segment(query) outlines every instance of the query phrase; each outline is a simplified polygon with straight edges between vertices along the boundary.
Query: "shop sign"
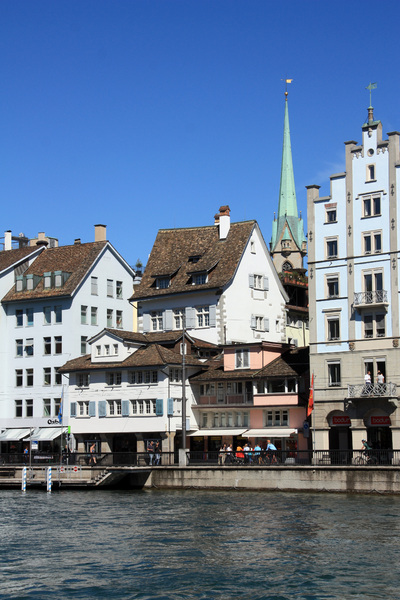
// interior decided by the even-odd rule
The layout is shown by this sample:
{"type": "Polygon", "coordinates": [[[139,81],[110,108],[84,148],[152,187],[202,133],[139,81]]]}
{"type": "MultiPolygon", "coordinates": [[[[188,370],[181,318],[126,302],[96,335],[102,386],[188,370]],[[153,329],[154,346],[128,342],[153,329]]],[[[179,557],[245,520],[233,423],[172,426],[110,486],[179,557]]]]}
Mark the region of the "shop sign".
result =
{"type": "Polygon", "coordinates": [[[391,425],[390,417],[388,416],[371,416],[371,427],[372,425],[379,426],[386,426],[391,425]]]}
{"type": "Polygon", "coordinates": [[[349,416],[345,415],[335,415],[337,416],[332,416],[332,426],[349,426],[351,425],[351,421],[349,416]]]}
{"type": "Polygon", "coordinates": [[[39,446],[38,445],[38,441],[31,441],[31,450],[34,451],[38,451],[39,446]]]}

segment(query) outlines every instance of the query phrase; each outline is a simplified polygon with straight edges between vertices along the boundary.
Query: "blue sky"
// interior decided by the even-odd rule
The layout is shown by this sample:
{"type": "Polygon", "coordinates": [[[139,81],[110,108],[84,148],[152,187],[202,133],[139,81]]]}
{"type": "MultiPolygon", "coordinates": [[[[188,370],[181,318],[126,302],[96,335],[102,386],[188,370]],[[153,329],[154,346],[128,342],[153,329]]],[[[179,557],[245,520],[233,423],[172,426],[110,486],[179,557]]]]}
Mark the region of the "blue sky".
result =
{"type": "Polygon", "coordinates": [[[283,130],[285,77],[294,78],[289,90],[290,127],[298,207],[306,215],[306,185],[321,184],[321,195],[329,194],[329,175],[344,170],[344,142],[353,139],[359,142],[369,103],[368,82],[378,82],[372,98],[376,117],[382,121],[384,132],[400,130],[398,61],[399,44],[395,29],[400,17],[399,1],[202,0],[0,0],[0,179],[1,217],[0,236],[7,229],[33,237],[40,231],[59,238],[61,244],[93,240],[95,223],[106,223],[108,238],[132,266],[140,258],[145,263],[159,228],[211,225],[220,205],[230,204],[232,220],[257,219],[267,243],[270,239],[273,213],[277,210],[283,130]]]}

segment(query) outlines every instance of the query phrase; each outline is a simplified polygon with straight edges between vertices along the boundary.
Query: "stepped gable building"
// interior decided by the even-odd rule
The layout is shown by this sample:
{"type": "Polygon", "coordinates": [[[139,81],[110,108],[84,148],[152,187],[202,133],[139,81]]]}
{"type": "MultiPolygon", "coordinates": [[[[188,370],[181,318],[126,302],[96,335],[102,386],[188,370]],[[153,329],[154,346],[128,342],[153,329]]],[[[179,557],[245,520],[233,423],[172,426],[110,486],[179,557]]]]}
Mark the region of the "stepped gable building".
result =
{"type": "Polygon", "coordinates": [[[258,443],[264,448],[268,439],[272,440],[279,451],[283,451],[282,457],[299,458],[299,452],[308,450],[308,428],[302,429],[306,418],[309,377],[309,363],[308,348],[291,349],[286,345],[262,342],[224,347],[223,359],[209,360],[209,369],[190,378],[196,402],[192,407],[199,425],[199,430],[189,433],[191,450],[213,451],[218,450],[223,443],[232,444],[234,448],[248,440],[253,448],[258,443]]]}
{"type": "Polygon", "coordinates": [[[362,142],[349,141],[345,143],[346,171],[330,177],[331,194],[326,197],[319,197],[319,185],[308,186],[310,313],[310,351],[311,369],[315,375],[314,402],[315,445],[317,449],[360,450],[364,438],[376,449],[400,448],[399,374],[399,286],[398,265],[400,242],[399,216],[400,212],[400,170],[399,133],[395,131],[387,134],[389,139],[382,139],[382,122],[376,120],[370,105],[367,120],[362,127],[362,142]]]}
{"type": "MultiPolygon", "coordinates": [[[[160,441],[163,452],[172,452],[180,447],[182,442],[182,379],[183,375],[181,347],[183,336],[182,331],[143,334],[106,328],[89,340],[90,354],[69,361],[58,371],[69,374],[69,398],[70,426],[76,440],[78,450],[86,453],[94,441],[98,452],[145,452],[150,439],[160,441]]],[[[213,356],[219,351],[212,345],[192,338],[185,334],[185,395],[188,400],[186,426],[188,430],[197,428],[191,407],[194,402],[188,378],[204,368],[204,353],[213,356]]]]}
{"type": "MultiPolygon", "coordinates": [[[[105,226],[98,224],[95,228],[95,242],[85,243],[76,240],[74,245],[47,247],[47,239],[39,239],[36,246],[0,252],[0,265],[8,265],[7,290],[3,290],[0,321],[4,358],[1,362],[0,393],[0,413],[3,429],[7,428],[0,436],[3,451],[7,452],[12,445],[17,451],[22,451],[23,440],[34,429],[34,438],[40,446],[60,436],[59,420],[61,397],[67,402],[67,387],[58,369],[69,357],[87,353],[87,339],[106,326],[121,328],[132,327],[132,308],[127,300],[132,293],[134,272],[107,240],[105,226]]],[[[67,424],[67,416],[63,415],[63,424],[67,424]]]]}
{"type": "Polygon", "coordinates": [[[285,100],[284,131],[278,213],[278,217],[274,217],[270,247],[272,259],[280,277],[285,290],[289,298],[287,305],[287,317],[286,340],[297,346],[306,346],[309,342],[308,306],[308,282],[303,265],[303,260],[307,252],[307,244],[304,232],[304,222],[298,212],[295,188],[289,124],[288,101],[288,94],[286,90],[285,100]]]}
{"type": "Polygon", "coordinates": [[[258,225],[256,221],[231,223],[229,206],[223,206],[217,215],[213,226],[159,230],[141,281],[130,301],[138,302],[139,328],[141,332],[180,330],[185,325],[189,334],[215,344],[222,344],[262,340],[281,342],[285,340],[285,305],[288,299],[280,282],[258,225]]]}

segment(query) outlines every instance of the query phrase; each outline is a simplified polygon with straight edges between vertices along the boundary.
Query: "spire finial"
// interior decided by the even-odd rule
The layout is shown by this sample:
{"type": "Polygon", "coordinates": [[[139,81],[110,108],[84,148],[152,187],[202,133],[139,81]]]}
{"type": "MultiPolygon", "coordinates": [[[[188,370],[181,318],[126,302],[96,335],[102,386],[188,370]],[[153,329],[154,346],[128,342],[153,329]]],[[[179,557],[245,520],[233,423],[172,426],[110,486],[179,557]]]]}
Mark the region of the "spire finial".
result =
{"type": "Polygon", "coordinates": [[[282,79],[280,80],[285,81],[285,99],[287,102],[288,93],[287,84],[292,82],[293,80],[294,79],[289,79],[285,78],[287,79],[282,79]]]}
{"type": "Polygon", "coordinates": [[[377,83],[371,83],[370,81],[370,83],[365,89],[369,90],[370,94],[370,104],[369,108],[372,108],[372,90],[377,88],[377,83]]]}

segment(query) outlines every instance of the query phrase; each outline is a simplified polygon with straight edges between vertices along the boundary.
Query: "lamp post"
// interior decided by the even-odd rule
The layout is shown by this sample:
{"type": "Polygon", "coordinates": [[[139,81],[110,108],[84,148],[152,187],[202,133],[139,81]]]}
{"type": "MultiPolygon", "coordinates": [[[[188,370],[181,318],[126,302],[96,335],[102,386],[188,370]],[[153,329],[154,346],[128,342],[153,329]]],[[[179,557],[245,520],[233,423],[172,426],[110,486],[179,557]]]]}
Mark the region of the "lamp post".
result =
{"type": "Polygon", "coordinates": [[[186,359],[185,336],[185,330],[186,326],[185,321],[185,315],[183,315],[183,320],[182,343],[182,450],[185,451],[186,449],[186,389],[185,385],[186,375],[186,359]]]}

